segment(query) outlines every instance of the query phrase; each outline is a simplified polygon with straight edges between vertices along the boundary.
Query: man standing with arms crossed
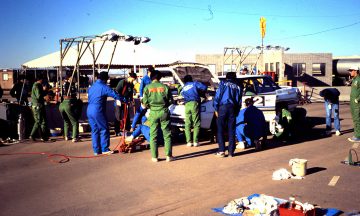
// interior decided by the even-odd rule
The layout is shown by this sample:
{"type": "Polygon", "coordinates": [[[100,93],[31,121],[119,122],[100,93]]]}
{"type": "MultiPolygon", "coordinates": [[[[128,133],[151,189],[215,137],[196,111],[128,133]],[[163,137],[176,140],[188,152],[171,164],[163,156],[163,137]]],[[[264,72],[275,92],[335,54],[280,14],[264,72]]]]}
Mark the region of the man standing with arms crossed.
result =
{"type": "Polygon", "coordinates": [[[171,132],[170,129],[170,115],[168,107],[173,101],[171,93],[169,87],[159,82],[160,78],[160,72],[155,70],[156,71],[151,72],[151,77],[152,83],[147,85],[144,90],[142,102],[147,108],[150,108],[150,114],[148,119],[150,123],[150,145],[152,157],[152,162],[158,162],[158,147],[157,143],[158,139],[157,137],[159,128],[161,126],[164,138],[164,143],[166,159],[167,163],[175,159],[172,156],[171,132]]]}
{"type": "Polygon", "coordinates": [[[199,82],[193,82],[191,75],[186,75],[184,78],[185,85],[182,89],[181,94],[183,96],[185,104],[185,133],[187,145],[189,147],[193,146],[195,147],[199,146],[198,137],[200,130],[201,121],[200,120],[200,109],[201,103],[199,93],[201,92],[205,92],[208,87],[199,82]],[[193,127],[193,142],[192,142],[191,127],[193,127]]]}
{"type": "Polygon", "coordinates": [[[355,66],[351,66],[348,71],[353,78],[352,81],[350,97],[350,105],[351,111],[354,127],[354,136],[347,139],[351,142],[360,142],[360,84],[359,67],[355,66]]]}
{"type": "Polygon", "coordinates": [[[228,154],[230,157],[234,157],[235,145],[235,138],[236,122],[235,120],[241,107],[242,90],[236,82],[236,72],[228,72],[226,75],[226,80],[220,82],[219,87],[216,91],[215,97],[213,102],[213,106],[215,110],[215,114],[218,118],[217,121],[217,138],[219,149],[215,156],[220,157],[225,157],[225,144],[224,135],[225,127],[227,127],[229,137],[228,154]]]}

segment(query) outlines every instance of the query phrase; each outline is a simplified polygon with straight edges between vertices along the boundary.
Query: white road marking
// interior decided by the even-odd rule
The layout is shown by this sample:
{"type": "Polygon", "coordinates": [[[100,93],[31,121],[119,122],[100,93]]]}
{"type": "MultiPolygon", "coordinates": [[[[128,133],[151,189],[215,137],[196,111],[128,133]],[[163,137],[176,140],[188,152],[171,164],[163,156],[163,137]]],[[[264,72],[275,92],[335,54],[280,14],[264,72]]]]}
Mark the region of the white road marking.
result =
{"type": "Polygon", "coordinates": [[[331,186],[335,186],[340,177],[341,176],[333,176],[333,177],[329,183],[328,185],[331,186]]]}

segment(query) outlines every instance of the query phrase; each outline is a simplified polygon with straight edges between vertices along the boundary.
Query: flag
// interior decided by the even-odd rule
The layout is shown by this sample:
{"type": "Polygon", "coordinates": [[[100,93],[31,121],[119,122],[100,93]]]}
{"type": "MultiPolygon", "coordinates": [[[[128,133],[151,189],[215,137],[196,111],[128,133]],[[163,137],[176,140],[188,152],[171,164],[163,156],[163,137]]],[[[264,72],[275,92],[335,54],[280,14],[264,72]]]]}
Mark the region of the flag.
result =
{"type": "Polygon", "coordinates": [[[264,38],[265,37],[266,27],[266,19],[263,17],[261,17],[260,20],[260,27],[261,37],[264,38]]]}

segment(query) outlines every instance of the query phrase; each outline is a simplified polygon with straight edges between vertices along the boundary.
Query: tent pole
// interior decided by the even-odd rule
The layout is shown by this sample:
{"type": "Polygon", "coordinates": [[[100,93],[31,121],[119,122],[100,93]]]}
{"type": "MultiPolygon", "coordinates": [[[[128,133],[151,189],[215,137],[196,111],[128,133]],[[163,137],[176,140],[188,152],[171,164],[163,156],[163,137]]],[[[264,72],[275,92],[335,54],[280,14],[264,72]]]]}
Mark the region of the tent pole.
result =
{"type": "Polygon", "coordinates": [[[63,94],[62,89],[62,71],[63,55],[63,47],[62,45],[63,41],[61,38],[60,43],[60,58],[59,73],[58,71],[59,75],[58,74],[59,78],[59,87],[60,85],[59,94],[62,96],[60,97],[64,96],[61,94],[63,94]]]}
{"type": "Polygon", "coordinates": [[[114,55],[118,41],[116,41],[114,47],[111,57],[110,62],[108,66],[107,72],[109,72],[110,68],[114,55]]]}

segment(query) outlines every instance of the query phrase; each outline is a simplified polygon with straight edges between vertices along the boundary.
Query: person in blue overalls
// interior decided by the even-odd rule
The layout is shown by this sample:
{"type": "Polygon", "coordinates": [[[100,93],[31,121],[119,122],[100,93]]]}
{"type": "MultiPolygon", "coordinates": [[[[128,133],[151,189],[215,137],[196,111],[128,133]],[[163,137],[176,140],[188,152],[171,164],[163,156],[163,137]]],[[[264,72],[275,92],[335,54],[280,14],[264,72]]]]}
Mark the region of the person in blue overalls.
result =
{"type": "Polygon", "coordinates": [[[92,144],[94,152],[94,155],[103,154],[111,154],[114,152],[109,149],[110,143],[110,136],[108,122],[106,116],[106,105],[107,97],[111,97],[117,100],[117,104],[121,104],[120,100],[122,99],[114,90],[109,87],[106,83],[109,77],[107,72],[101,72],[98,76],[98,80],[89,88],[88,95],[88,102],[87,115],[91,128],[92,144]]]}
{"type": "Polygon", "coordinates": [[[143,96],[143,93],[145,86],[151,83],[151,79],[150,78],[151,72],[153,72],[155,70],[154,67],[150,66],[149,68],[148,66],[147,73],[145,76],[144,75],[141,81],[139,90],[140,98],[144,97],[143,96]]]}
{"type": "Polygon", "coordinates": [[[181,95],[183,96],[185,104],[185,132],[186,142],[188,147],[194,146],[195,147],[199,146],[198,137],[199,136],[201,123],[200,118],[200,109],[201,103],[200,94],[207,90],[207,86],[199,82],[193,82],[191,75],[185,75],[184,80],[185,84],[181,91],[181,95]],[[193,138],[192,140],[191,128],[193,128],[193,138]]]}
{"type": "Polygon", "coordinates": [[[253,105],[253,99],[248,97],[245,101],[245,108],[241,109],[236,119],[236,134],[238,141],[236,148],[241,149],[249,148],[255,144],[256,150],[260,150],[261,146],[259,144],[259,138],[266,136],[266,123],[265,118],[263,112],[253,105]]]}
{"type": "Polygon", "coordinates": [[[220,157],[225,157],[225,148],[224,131],[227,129],[229,137],[228,155],[232,157],[234,156],[235,146],[235,134],[236,124],[235,120],[241,107],[242,89],[236,82],[236,72],[227,72],[225,81],[221,81],[214,97],[213,106],[215,110],[215,114],[218,118],[217,119],[217,138],[219,149],[215,156],[220,157]]]}
{"type": "MultiPolygon", "coordinates": [[[[142,104],[137,110],[134,116],[130,131],[132,132],[131,136],[130,136],[126,138],[126,142],[130,142],[142,134],[149,143],[150,141],[150,125],[148,119],[147,119],[149,115],[150,111],[149,109],[146,109],[142,104]],[[138,126],[136,124],[140,123],[138,126]]],[[[162,132],[162,130],[158,130],[158,139],[159,137],[158,144],[163,146],[164,142],[162,132]]]]}

